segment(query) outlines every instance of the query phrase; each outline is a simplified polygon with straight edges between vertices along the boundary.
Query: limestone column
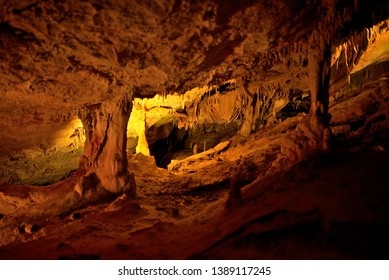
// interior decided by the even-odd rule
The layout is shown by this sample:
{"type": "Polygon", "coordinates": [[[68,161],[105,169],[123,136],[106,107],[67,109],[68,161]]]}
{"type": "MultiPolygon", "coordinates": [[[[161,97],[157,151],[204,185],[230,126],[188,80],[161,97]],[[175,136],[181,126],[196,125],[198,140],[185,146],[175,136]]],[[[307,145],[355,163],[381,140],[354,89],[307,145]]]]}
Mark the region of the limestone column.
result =
{"type": "Polygon", "coordinates": [[[85,106],[79,113],[82,122],[86,133],[85,150],[83,158],[86,174],[81,182],[85,182],[88,176],[96,178],[104,189],[112,193],[130,193],[133,198],[135,195],[136,187],[133,175],[128,171],[127,166],[126,146],[127,138],[127,125],[132,107],[132,95],[121,97],[115,100],[103,103],[90,105],[85,106]]]}
{"type": "Polygon", "coordinates": [[[150,155],[150,152],[146,136],[146,116],[143,104],[142,106],[137,107],[136,110],[133,110],[134,116],[134,120],[136,120],[135,124],[134,122],[136,133],[137,131],[138,139],[138,143],[136,149],[136,153],[141,153],[148,156],[150,155]]]}
{"type": "Polygon", "coordinates": [[[308,118],[311,129],[316,139],[312,139],[319,147],[321,146],[325,150],[329,148],[331,134],[330,125],[330,116],[328,112],[329,100],[330,66],[331,68],[331,35],[322,28],[314,31],[309,38],[308,61],[309,73],[309,86],[311,94],[311,106],[308,118]]]}
{"type": "Polygon", "coordinates": [[[274,166],[283,162],[285,158],[293,162],[299,160],[305,159],[318,152],[329,150],[332,133],[330,129],[330,116],[328,112],[329,98],[330,65],[331,63],[331,33],[324,28],[325,24],[321,24],[317,29],[313,31],[308,40],[308,64],[309,86],[311,94],[311,106],[310,111],[306,117],[299,123],[291,135],[281,145],[281,154],[278,161],[275,162],[274,166]]]}

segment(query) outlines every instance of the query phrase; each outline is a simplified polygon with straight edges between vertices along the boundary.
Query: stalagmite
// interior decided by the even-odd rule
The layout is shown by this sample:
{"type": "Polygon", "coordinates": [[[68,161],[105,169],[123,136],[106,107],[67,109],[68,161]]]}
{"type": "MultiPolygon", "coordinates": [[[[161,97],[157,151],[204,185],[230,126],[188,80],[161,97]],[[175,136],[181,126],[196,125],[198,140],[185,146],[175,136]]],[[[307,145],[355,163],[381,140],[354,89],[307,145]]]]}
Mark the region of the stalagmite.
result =
{"type": "Polygon", "coordinates": [[[138,143],[136,149],[136,153],[141,153],[148,156],[150,155],[148,144],[146,137],[146,123],[145,114],[144,110],[141,110],[136,113],[138,113],[137,118],[138,116],[137,121],[134,125],[135,125],[135,129],[137,133],[138,137],[138,143]]]}
{"type": "Polygon", "coordinates": [[[198,145],[195,143],[193,146],[193,153],[195,156],[198,152],[198,145]]]}

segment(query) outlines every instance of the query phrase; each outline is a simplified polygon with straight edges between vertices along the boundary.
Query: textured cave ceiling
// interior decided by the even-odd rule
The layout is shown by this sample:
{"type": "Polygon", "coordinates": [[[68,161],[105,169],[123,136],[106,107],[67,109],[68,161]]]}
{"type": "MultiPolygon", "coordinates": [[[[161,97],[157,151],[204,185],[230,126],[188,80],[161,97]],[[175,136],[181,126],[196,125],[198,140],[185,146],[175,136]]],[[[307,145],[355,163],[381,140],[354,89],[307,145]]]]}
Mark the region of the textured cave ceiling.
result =
{"type": "Polygon", "coordinates": [[[3,1],[1,10],[2,58],[2,91],[23,84],[26,91],[52,91],[53,97],[73,103],[97,102],[104,98],[110,98],[106,88],[95,86],[98,93],[87,87],[81,89],[77,83],[94,78],[88,85],[104,81],[113,89],[128,86],[134,87],[137,95],[145,96],[168,91],[182,91],[198,86],[221,83],[232,78],[240,77],[244,78],[258,66],[262,54],[275,47],[282,47],[299,40],[314,29],[321,17],[325,15],[326,10],[317,0],[310,3],[303,1],[16,1],[3,1]]]}

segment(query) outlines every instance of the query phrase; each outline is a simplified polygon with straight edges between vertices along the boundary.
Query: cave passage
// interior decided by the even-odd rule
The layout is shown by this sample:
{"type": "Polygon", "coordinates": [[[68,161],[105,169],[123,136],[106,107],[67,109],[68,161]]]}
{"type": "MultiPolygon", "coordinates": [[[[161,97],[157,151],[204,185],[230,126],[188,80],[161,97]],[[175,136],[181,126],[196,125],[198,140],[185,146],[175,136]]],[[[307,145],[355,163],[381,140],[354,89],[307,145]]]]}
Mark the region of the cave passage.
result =
{"type": "Polygon", "coordinates": [[[37,0],[33,3],[0,0],[0,259],[388,259],[389,211],[387,200],[389,196],[387,168],[389,157],[389,5],[386,1],[234,1],[119,1],[49,1],[37,0]]]}

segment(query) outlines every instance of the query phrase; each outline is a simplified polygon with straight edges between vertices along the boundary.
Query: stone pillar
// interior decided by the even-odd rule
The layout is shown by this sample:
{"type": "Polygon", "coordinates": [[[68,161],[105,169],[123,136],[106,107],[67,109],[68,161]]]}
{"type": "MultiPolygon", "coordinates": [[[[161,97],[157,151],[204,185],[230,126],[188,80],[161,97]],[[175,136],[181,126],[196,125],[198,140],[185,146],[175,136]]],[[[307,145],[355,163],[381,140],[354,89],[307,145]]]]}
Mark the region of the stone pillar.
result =
{"type": "Polygon", "coordinates": [[[319,31],[315,30],[309,38],[308,60],[309,74],[309,86],[311,93],[311,106],[309,116],[309,120],[312,132],[314,132],[316,139],[312,139],[326,151],[329,147],[331,135],[330,124],[330,116],[328,112],[329,100],[329,89],[331,60],[331,34],[325,31],[320,32],[324,29],[319,29],[319,31]]]}
{"type": "Polygon", "coordinates": [[[138,141],[136,149],[136,153],[141,153],[147,156],[150,156],[150,152],[146,136],[146,117],[144,109],[143,105],[142,107],[136,108],[137,109],[132,111],[135,115],[133,119],[137,121],[134,123],[136,132],[138,136],[138,141]]]}
{"type": "Polygon", "coordinates": [[[309,86],[311,93],[311,106],[309,114],[299,123],[291,135],[281,145],[281,154],[278,160],[272,165],[285,165],[285,158],[292,162],[305,159],[318,152],[329,150],[332,133],[330,129],[330,116],[328,112],[329,96],[330,65],[331,61],[331,34],[323,28],[319,28],[313,31],[308,40],[309,47],[308,52],[309,82],[309,86]]]}
{"type": "Polygon", "coordinates": [[[127,125],[132,107],[132,96],[125,96],[109,102],[85,106],[78,114],[83,124],[86,133],[85,150],[83,158],[86,171],[85,177],[97,177],[102,187],[106,190],[112,193],[130,193],[132,197],[135,197],[136,186],[133,174],[128,171],[127,166],[126,146],[127,138],[127,125]]]}

